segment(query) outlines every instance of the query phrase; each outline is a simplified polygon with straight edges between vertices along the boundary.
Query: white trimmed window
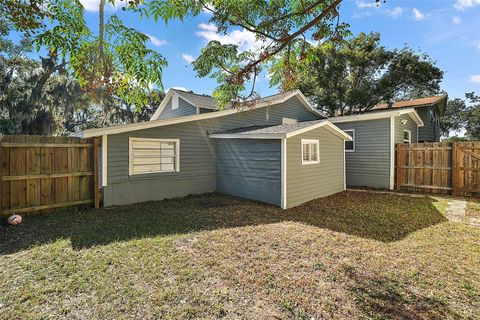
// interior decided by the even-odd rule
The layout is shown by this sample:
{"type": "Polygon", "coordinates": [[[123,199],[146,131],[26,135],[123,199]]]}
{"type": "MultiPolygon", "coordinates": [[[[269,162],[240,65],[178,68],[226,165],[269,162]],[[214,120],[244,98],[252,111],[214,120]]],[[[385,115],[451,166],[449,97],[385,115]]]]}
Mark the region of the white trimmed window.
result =
{"type": "Polygon", "coordinates": [[[411,131],[409,130],[404,130],[403,133],[403,139],[404,143],[411,143],[411,131]]]}
{"type": "Polygon", "coordinates": [[[347,129],[349,130],[344,130],[345,133],[349,135],[352,139],[352,141],[345,141],[345,151],[348,152],[355,152],[355,130],[353,129],[347,129]]]}
{"type": "Polygon", "coordinates": [[[319,140],[302,139],[301,142],[302,161],[302,165],[313,164],[318,164],[319,162],[319,140]]]}
{"type": "Polygon", "coordinates": [[[129,137],[129,175],[168,172],[180,172],[179,163],[180,165],[179,158],[180,143],[179,139],[161,139],[139,138],[135,138],[129,137]]]}

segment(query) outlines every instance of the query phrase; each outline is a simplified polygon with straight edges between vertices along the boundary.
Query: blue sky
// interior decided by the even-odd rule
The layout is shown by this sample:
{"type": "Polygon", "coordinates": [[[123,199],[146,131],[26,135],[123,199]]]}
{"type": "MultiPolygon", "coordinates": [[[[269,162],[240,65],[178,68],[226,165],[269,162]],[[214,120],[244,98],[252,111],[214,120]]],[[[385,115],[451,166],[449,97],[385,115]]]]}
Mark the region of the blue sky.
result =
{"type": "MultiPolygon", "coordinates": [[[[389,48],[400,48],[405,45],[430,55],[445,73],[442,87],[451,97],[464,97],[465,92],[475,91],[480,94],[480,0],[407,0],[399,1],[389,0],[379,6],[375,5],[374,0],[345,0],[342,4],[340,10],[341,19],[351,25],[351,31],[355,34],[362,32],[380,32],[382,44],[389,48]]],[[[229,43],[240,43],[241,47],[248,48],[254,45],[254,36],[247,31],[235,30],[225,35],[218,35],[208,22],[210,16],[206,13],[183,22],[173,21],[166,24],[144,18],[140,20],[138,16],[117,9],[109,8],[108,14],[117,13],[127,25],[138,29],[151,37],[150,46],[160,52],[167,58],[169,65],[164,71],[163,81],[165,89],[172,87],[182,87],[197,92],[210,94],[217,84],[214,80],[207,78],[196,78],[189,61],[199,55],[200,50],[209,40],[216,39],[229,43]]],[[[81,0],[86,9],[86,19],[94,31],[98,24],[98,0],[81,0]]],[[[257,83],[257,89],[263,96],[277,92],[277,88],[270,88],[266,77],[262,76],[257,83]]]]}

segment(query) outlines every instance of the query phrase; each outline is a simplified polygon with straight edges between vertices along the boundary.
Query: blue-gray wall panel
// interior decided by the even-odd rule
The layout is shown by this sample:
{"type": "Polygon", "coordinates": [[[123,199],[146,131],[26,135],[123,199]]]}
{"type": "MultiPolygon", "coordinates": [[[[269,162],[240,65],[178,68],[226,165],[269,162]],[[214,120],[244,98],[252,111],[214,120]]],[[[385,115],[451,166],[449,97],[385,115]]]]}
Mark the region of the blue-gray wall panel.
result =
{"type": "Polygon", "coordinates": [[[217,161],[217,191],[223,193],[273,204],[279,206],[281,205],[281,147],[280,140],[226,139],[216,139],[217,161]]]}
{"type": "Polygon", "coordinates": [[[361,121],[342,123],[336,123],[337,126],[343,130],[355,129],[355,152],[346,152],[347,186],[364,186],[378,188],[390,188],[390,118],[382,119],[361,121]]]}

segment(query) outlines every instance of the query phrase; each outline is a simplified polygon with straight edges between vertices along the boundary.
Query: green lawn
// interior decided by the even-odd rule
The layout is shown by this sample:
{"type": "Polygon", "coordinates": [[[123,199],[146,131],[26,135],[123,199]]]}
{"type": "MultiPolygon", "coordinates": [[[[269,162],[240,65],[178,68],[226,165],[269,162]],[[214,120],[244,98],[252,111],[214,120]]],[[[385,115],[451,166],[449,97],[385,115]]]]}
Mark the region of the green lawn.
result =
{"type": "Polygon", "coordinates": [[[98,210],[58,213],[28,218],[18,227],[0,227],[0,319],[58,318],[75,319],[313,319],[473,319],[480,318],[480,229],[446,221],[431,198],[357,192],[345,192],[330,197],[319,199],[286,211],[267,205],[217,194],[212,194],[98,210]]]}

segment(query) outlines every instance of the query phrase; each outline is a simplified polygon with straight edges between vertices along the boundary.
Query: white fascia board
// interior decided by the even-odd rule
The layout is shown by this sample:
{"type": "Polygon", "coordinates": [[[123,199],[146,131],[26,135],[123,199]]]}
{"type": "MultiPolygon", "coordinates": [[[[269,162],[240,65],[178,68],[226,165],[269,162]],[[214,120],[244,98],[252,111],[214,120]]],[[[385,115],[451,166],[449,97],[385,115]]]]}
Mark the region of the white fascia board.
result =
{"type": "Polygon", "coordinates": [[[344,139],[348,141],[352,141],[352,137],[351,137],[329,121],[324,121],[317,124],[297,130],[286,134],[286,138],[288,138],[319,128],[325,126],[329,128],[331,132],[344,139]]]}
{"type": "MultiPolygon", "coordinates": [[[[93,129],[88,129],[82,132],[82,137],[84,138],[100,136],[106,134],[108,135],[157,127],[200,120],[210,119],[224,116],[234,114],[242,111],[238,109],[230,109],[226,110],[201,114],[197,115],[185,116],[175,118],[156,120],[153,119],[147,122],[122,125],[112,127],[93,129]]],[[[258,103],[249,110],[257,109],[282,103],[295,96],[297,96],[304,106],[309,105],[308,100],[304,100],[303,95],[298,89],[283,97],[274,100],[258,103]]],[[[318,112],[309,107],[308,109],[312,112],[319,114],[318,112]]],[[[160,107],[156,112],[161,113],[160,107]]],[[[169,90],[169,93],[174,91],[169,90]]],[[[167,100],[167,97],[163,100],[167,100]]]]}
{"type": "Polygon", "coordinates": [[[165,108],[168,103],[171,99],[174,93],[174,90],[169,89],[166,95],[151,118],[150,121],[157,120],[161,113],[165,108]]]}
{"type": "Polygon", "coordinates": [[[209,138],[220,139],[283,139],[285,138],[285,134],[211,134],[210,133],[209,138]]]}
{"type": "Polygon", "coordinates": [[[357,121],[365,121],[369,120],[386,119],[393,117],[391,116],[396,116],[400,115],[399,111],[397,110],[392,111],[382,112],[378,112],[362,114],[345,116],[341,116],[329,118],[327,119],[332,123],[354,122],[357,121]]]}
{"type": "Polygon", "coordinates": [[[419,126],[423,126],[424,124],[422,120],[418,114],[415,109],[411,108],[412,109],[389,110],[391,111],[375,112],[355,115],[343,116],[334,117],[328,118],[328,121],[335,123],[353,122],[360,121],[364,121],[382,119],[387,119],[393,116],[399,116],[405,114],[409,114],[412,118],[419,126]]]}
{"type": "Polygon", "coordinates": [[[404,109],[399,111],[400,113],[400,115],[407,114],[414,120],[418,127],[419,126],[424,126],[424,123],[420,116],[418,114],[416,110],[412,108],[413,109],[404,109]]]}

